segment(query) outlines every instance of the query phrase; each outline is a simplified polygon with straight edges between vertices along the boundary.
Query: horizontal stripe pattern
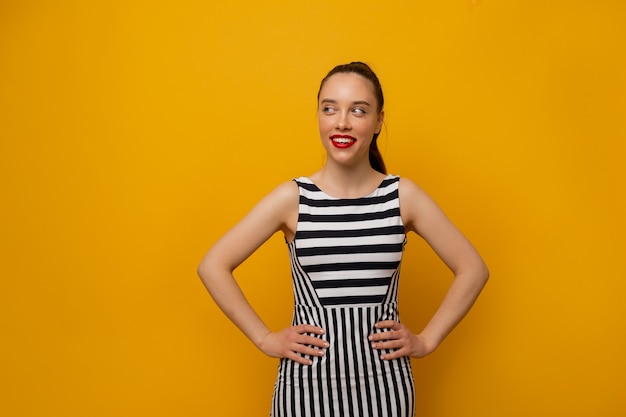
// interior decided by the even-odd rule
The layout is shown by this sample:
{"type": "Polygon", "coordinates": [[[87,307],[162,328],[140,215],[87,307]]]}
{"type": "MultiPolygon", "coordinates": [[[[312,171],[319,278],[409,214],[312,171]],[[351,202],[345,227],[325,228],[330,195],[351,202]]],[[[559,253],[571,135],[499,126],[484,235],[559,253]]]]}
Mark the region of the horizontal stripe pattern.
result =
{"type": "Polygon", "coordinates": [[[304,274],[309,278],[321,304],[328,306],[373,304],[382,302],[391,282],[391,278],[399,269],[405,242],[405,234],[399,208],[398,177],[389,175],[381,183],[374,192],[361,198],[343,199],[332,197],[325,193],[304,176],[296,180],[300,190],[299,214],[296,235],[293,243],[295,247],[295,256],[304,274]],[[365,279],[373,274],[378,278],[388,278],[382,286],[380,279],[372,281],[365,279]],[[333,281],[340,282],[336,296],[332,296],[333,281]]]}
{"type": "Polygon", "coordinates": [[[353,255],[368,253],[374,250],[380,253],[394,253],[402,250],[402,244],[391,243],[389,244],[378,244],[373,247],[365,244],[355,246],[353,245],[343,246],[319,247],[321,246],[309,248],[306,247],[298,249],[298,255],[303,257],[314,256],[323,256],[344,255],[348,254],[353,255]]]}

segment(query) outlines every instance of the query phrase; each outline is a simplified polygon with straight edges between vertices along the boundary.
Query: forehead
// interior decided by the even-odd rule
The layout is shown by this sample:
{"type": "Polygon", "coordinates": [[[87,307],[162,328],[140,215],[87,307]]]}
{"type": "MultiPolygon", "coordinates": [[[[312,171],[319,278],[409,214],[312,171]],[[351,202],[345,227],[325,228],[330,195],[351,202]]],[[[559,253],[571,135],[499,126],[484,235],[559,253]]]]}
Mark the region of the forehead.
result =
{"type": "Polygon", "coordinates": [[[374,100],[374,96],[373,85],[370,80],[356,73],[337,73],[328,78],[320,91],[320,100],[329,99],[366,100],[374,100]]]}

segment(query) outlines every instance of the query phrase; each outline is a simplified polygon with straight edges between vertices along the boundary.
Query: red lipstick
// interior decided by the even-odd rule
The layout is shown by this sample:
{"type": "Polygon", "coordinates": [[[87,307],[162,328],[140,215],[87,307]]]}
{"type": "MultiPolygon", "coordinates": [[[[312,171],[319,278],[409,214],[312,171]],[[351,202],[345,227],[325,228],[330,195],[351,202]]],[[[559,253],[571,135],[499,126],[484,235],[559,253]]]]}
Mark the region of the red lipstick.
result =
{"type": "Polygon", "coordinates": [[[355,142],[356,144],[357,139],[349,135],[339,134],[335,134],[330,137],[331,139],[331,143],[337,148],[343,149],[351,147],[355,142]]]}

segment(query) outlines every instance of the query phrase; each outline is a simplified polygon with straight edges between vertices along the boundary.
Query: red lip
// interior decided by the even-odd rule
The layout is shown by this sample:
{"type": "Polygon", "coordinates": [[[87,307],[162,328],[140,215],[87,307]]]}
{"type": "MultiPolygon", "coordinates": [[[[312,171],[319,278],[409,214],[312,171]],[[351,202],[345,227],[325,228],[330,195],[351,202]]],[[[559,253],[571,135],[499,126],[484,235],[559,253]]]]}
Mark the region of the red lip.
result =
{"type": "Polygon", "coordinates": [[[341,149],[349,148],[350,147],[356,143],[357,139],[349,135],[339,134],[335,134],[330,137],[331,139],[331,143],[332,143],[334,147],[341,149]],[[340,139],[338,138],[345,139],[350,139],[350,141],[345,143],[337,142],[332,139],[340,139]]]}
{"type": "Polygon", "coordinates": [[[351,139],[356,141],[356,138],[353,137],[349,135],[335,134],[331,136],[331,139],[336,138],[344,138],[351,139]]]}

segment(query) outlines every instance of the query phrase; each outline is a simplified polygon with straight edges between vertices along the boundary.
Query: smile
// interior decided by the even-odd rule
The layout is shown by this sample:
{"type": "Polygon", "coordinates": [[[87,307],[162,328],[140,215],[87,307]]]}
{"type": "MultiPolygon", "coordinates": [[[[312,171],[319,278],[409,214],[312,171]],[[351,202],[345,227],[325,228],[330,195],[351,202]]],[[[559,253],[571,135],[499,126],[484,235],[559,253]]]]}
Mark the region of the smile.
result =
{"type": "Polygon", "coordinates": [[[356,143],[356,138],[353,137],[348,135],[333,135],[332,137],[331,135],[331,140],[334,146],[338,148],[347,148],[351,146],[355,143],[356,143]]]}

